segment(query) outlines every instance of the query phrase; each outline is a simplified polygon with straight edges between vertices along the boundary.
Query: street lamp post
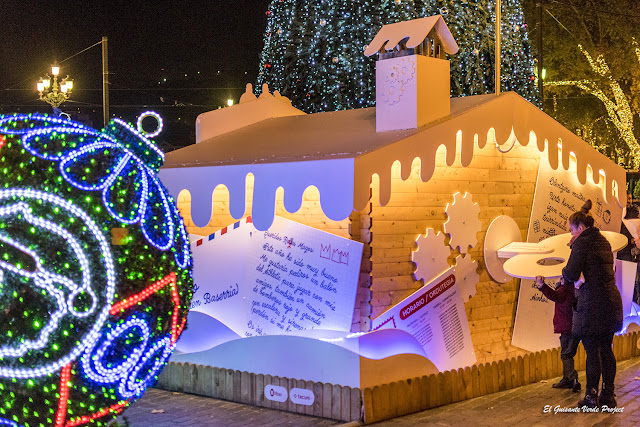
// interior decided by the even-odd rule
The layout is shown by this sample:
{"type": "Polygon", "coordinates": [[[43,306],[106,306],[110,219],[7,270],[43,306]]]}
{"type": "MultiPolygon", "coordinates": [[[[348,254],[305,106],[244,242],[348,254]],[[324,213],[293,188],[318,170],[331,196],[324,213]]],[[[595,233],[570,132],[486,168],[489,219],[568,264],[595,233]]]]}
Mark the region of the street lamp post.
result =
{"type": "Polygon", "coordinates": [[[68,75],[58,82],[58,77],[60,73],[60,67],[54,64],[51,68],[51,77],[49,74],[44,78],[40,78],[37,84],[37,89],[39,93],[39,99],[49,104],[53,107],[54,113],[58,114],[60,111],[59,106],[69,99],[73,86],[73,80],[70,79],[68,75]]]}
{"type": "Polygon", "coordinates": [[[496,31],[495,54],[495,94],[499,96],[501,92],[501,19],[501,0],[497,0],[496,9],[496,26],[495,33],[496,31]]]}

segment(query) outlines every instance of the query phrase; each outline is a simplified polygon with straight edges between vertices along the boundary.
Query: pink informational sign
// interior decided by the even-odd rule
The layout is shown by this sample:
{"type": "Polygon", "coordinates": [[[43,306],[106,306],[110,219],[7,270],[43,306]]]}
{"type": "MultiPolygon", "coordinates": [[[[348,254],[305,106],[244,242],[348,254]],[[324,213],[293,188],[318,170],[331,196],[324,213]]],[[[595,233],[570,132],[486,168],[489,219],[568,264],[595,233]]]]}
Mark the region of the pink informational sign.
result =
{"type": "Polygon", "coordinates": [[[237,334],[244,337],[293,333],[310,329],[320,329],[349,332],[351,328],[363,247],[362,243],[347,239],[289,220],[276,216],[271,227],[265,231],[256,230],[248,217],[207,237],[191,236],[191,244],[194,262],[194,293],[190,311],[207,314],[223,323],[237,334]]]}
{"type": "Polygon", "coordinates": [[[436,366],[440,371],[444,371],[472,365],[476,360],[461,292],[457,282],[455,268],[451,267],[411,295],[372,321],[372,330],[391,328],[401,329],[411,334],[422,345],[427,356],[436,366]]]}

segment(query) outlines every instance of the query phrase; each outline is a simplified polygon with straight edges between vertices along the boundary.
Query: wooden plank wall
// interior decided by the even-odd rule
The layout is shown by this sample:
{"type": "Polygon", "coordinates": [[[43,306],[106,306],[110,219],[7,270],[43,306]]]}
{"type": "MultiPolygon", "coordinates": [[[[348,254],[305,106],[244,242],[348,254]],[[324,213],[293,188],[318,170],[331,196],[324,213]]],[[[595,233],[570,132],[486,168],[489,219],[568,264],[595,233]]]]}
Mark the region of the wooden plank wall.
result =
{"type": "Polygon", "coordinates": [[[364,243],[363,252],[358,283],[358,294],[356,298],[356,305],[354,313],[354,323],[352,328],[352,332],[367,332],[370,330],[371,312],[371,271],[372,267],[371,258],[371,234],[370,230],[371,226],[371,203],[367,208],[360,212],[354,212],[350,218],[351,223],[350,227],[352,239],[364,243]],[[359,318],[359,322],[355,321],[359,318]]]}
{"type": "MultiPolygon", "coordinates": [[[[349,238],[349,230],[350,220],[346,219],[342,221],[332,221],[323,214],[320,204],[320,195],[316,187],[308,187],[304,193],[301,207],[296,213],[290,213],[285,210],[283,204],[284,190],[280,187],[276,193],[276,214],[281,216],[342,237],[349,238]]],[[[191,219],[190,211],[191,205],[191,196],[188,191],[182,191],[179,195],[177,203],[180,212],[185,220],[185,225],[189,233],[207,236],[225,227],[238,221],[229,214],[229,191],[224,185],[219,185],[214,191],[212,199],[212,218],[207,227],[197,228],[191,219]]],[[[252,209],[253,187],[253,176],[248,174],[247,181],[245,203],[246,208],[244,216],[248,216],[252,209]]]]}
{"type": "MultiPolygon", "coordinates": [[[[369,233],[370,219],[366,210],[361,213],[354,213],[351,218],[340,221],[333,221],[326,217],[321,209],[319,192],[316,187],[310,187],[305,190],[301,207],[296,213],[290,213],[285,210],[283,202],[284,192],[280,187],[276,193],[276,215],[346,238],[351,238],[368,244],[370,238],[369,233]]],[[[178,207],[184,219],[186,228],[188,233],[207,236],[221,229],[238,221],[229,214],[229,192],[225,186],[219,185],[214,192],[212,199],[212,208],[213,216],[208,226],[201,228],[196,227],[191,218],[191,195],[186,191],[180,192],[177,203],[178,207]]],[[[369,247],[365,246],[361,271],[353,317],[352,332],[368,331],[370,319],[370,280],[369,247]]],[[[245,217],[251,212],[253,192],[253,175],[248,175],[247,180],[245,204],[245,217]]]]}
{"type": "MultiPolygon", "coordinates": [[[[454,192],[470,192],[473,201],[479,204],[482,229],[477,235],[478,243],[470,252],[472,259],[478,262],[480,281],[476,287],[477,293],[465,306],[478,363],[515,357],[527,353],[510,345],[517,301],[518,281],[514,280],[504,284],[495,283],[486,271],[482,251],[485,232],[492,220],[499,215],[508,215],[518,223],[524,240],[526,235],[537,175],[540,153],[532,144],[526,147],[518,144],[506,154],[500,153],[494,145],[488,144],[482,149],[476,149],[472,162],[468,167],[462,167],[459,160],[459,147],[455,163],[451,166],[445,165],[445,148],[441,146],[436,157],[436,167],[433,177],[428,182],[422,182],[419,176],[420,159],[414,160],[410,177],[404,182],[400,177],[400,166],[396,163],[393,167],[390,202],[385,206],[380,206],[378,193],[379,183],[376,176],[372,184],[371,233],[372,282],[371,287],[371,317],[375,318],[422,286],[423,282],[414,279],[415,265],[412,261],[412,251],[417,249],[416,238],[428,228],[444,233],[443,225],[447,218],[445,211],[447,203],[452,203],[454,192]]],[[[452,266],[459,252],[456,248],[448,259],[452,266]]]]}
{"type": "Polygon", "coordinates": [[[251,405],[348,422],[362,420],[362,405],[360,389],[326,383],[314,382],[212,367],[208,366],[172,362],[167,365],[158,378],[157,387],[167,390],[194,394],[251,405]],[[289,398],[284,402],[277,402],[267,399],[263,393],[266,385],[273,385],[283,387],[289,392],[294,388],[306,389],[314,393],[314,403],[310,405],[302,405],[293,403],[289,398]]]}

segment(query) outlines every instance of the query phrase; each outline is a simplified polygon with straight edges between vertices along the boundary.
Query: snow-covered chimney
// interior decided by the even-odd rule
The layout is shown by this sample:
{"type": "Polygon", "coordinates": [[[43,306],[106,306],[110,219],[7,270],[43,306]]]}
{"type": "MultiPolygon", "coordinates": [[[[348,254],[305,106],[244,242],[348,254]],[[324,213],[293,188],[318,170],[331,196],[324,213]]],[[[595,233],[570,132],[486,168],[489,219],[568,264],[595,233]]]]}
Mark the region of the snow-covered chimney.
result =
{"type": "Polygon", "coordinates": [[[379,59],[376,64],[376,128],[378,132],[396,130],[417,128],[450,114],[450,62],[445,59],[445,53],[453,54],[458,51],[458,47],[441,15],[391,24],[383,26],[364,52],[367,57],[379,53],[379,59]]]}

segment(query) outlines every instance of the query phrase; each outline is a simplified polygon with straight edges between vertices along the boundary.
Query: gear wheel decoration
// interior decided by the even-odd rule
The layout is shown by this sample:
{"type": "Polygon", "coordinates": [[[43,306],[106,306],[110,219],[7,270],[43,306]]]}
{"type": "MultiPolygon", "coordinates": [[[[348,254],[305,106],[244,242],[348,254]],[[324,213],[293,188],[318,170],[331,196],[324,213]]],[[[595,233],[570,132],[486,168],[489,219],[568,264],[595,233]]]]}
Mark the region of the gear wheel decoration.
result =
{"type": "Polygon", "coordinates": [[[447,215],[448,219],[443,225],[445,233],[450,236],[450,247],[455,250],[457,246],[462,254],[468,253],[469,247],[474,247],[478,242],[477,237],[477,233],[481,231],[482,224],[479,218],[480,207],[477,203],[473,203],[471,194],[465,193],[463,197],[461,193],[454,194],[454,202],[447,205],[445,211],[447,215]]]}
{"type": "Polygon", "coordinates": [[[458,255],[455,260],[455,270],[456,280],[459,286],[465,303],[476,294],[476,286],[479,282],[479,276],[477,272],[478,265],[477,261],[473,261],[470,254],[465,256],[463,255],[458,255]]]}
{"type": "Polygon", "coordinates": [[[102,132],[73,121],[36,114],[0,116],[0,314],[0,426],[54,426],[107,425],[156,381],[185,325],[192,292],[191,254],[185,229],[174,202],[156,176],[165,156],[145,135],[121,120],[115,118],[102,132]]]}
{"type": "Polygon", "coordinates": [[[416,280],[424,279],[425,283],[429,281],[445,270],[450,267],[447,260],[450,255],[450,249],[445,243],[445,235],[439,232],[436,234],[433,228],[429,228],[424,236],[420,235],[416,241],[418,245],[418,250],[412,253],[412,261],[417,264],[417,269],[415,273],[416,280]]]}

